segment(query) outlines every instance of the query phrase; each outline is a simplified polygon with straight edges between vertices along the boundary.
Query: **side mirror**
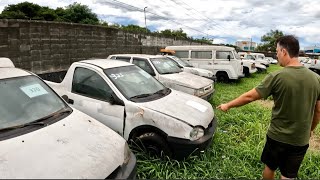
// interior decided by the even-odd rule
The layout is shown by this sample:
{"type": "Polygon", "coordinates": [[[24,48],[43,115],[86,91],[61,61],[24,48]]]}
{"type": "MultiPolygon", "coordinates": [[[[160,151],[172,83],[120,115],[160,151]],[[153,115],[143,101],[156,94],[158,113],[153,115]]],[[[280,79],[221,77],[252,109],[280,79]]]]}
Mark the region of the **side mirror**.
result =
{"type": "Polygon", "coordinates": [[[67,95],[62,95],[61,97],[69,104],[73,104],[75,102],[71,99],[69,99],[67,95]]]}
{"type": "Polygon", "coordinates": [[[231,56],[229,55],[227,55],[227,59],[230,61],[231,60],[231,56]]]}
{"type": "Polygon", "coordinates": [[[110,104],[113,105],[119,105],[124,106],[124,102],[119,98],[118,97],[114,92],[111,94],[111,96],[109,100],[110,104]]]}

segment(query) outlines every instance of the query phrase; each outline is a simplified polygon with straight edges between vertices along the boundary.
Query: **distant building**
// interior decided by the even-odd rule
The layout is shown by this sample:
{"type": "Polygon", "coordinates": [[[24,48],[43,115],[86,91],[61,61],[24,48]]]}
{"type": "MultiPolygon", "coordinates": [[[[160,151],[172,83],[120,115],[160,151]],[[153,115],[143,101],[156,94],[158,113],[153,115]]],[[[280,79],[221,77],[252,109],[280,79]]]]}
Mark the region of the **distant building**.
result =
{"type": "Polygon", "coordinates": [[[254,51],[256,49],[257,45],[257,44],[256,42],[248,41],[237,41],[236,43],[236,47],[237,45],[241,50],[246,51],[254,51]]]}
{"type": "Polygon", "coordinates": [[[315,46],[304,47],[304,52],[307,53],[320,53],[320,47],[315,45],[315,46]]]}

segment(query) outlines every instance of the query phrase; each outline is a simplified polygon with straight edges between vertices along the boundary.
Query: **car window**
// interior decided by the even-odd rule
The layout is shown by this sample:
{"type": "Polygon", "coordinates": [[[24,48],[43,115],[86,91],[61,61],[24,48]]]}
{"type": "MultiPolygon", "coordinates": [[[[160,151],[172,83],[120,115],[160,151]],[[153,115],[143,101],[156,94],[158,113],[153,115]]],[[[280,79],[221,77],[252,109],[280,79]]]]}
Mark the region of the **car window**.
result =
{"type": "Polygon", "coordinates": [[[192,51],[191,54],[191,58],[198,59],[212,59],[212,51],[192,51]]]}
{"type": "Polygon", "coordinates": [[[107,69],[104,70],[105,73],[117,88],[126,98],[130,100],[135,101],[141,98],[153,97],[157,97],[159,98],[165,95],[166,94],[160,93],[156,93],[158,92],[166,89],[162,84],[149,74],[140,68],[134,65],[129,65],[131,66],[124,66],[107,69]]]}
{"type": "Polygon", "coordinates": [[[130,61],[131,57],[118,56],[114,58],[117,60],[124,61],[125,62],[129,62],[130,64],[130,61]]]}
{"type": "Polygon", "coordinates": [[[145,71],[150,74],[154,74],[154,72],[151,66],[147,60],[148,59],[138,58],[133,58],[133,64],[137,65],[139,67],[145,71]]]}
{"type": "Polygon", "coordinates": [[[230,55],[230,59],[234,59],[234,57],[231,51],[217,51],[216,54],[216,59],[228,59],[228,55],[230,55]]]}
{"type": "Polygon", "coordinates": [[[174,55],[180,58],[188,58],[189,56],[189,51],[175,51],[175,54],[174,55]]]}
{"type": "Polygon", "coordinates": [[[171,74],[178,73],[182,71],[178,66],[169,59],[167,58],[152,58],[150,59],[152,63],[157,70],[159,74],[171,74]]]}
{"type": "Polygon", "coordinates": [[[84,68],[77,67],[74,73],[74,75],[72,85],[72,92],[100,100],[109,101],[112,93],[113,92],[112,90],[101,76],[97,73],[91,70],[84,68]]]}
{"type": "Polygon", "coordinates": [[[60,110],[68,107],[57,94],[56,94],[41,80],[37,76],[28,76],[5,79],[1,79],[0,82],[0,129],[4,128],[8,128],[14,126],[22,125],[48,116],[53,114],[60,110]]]}
{"type": "Polygon", "coordinates": [[[111,56],[110,59],[116,59],[116,56],[111,56]]]}

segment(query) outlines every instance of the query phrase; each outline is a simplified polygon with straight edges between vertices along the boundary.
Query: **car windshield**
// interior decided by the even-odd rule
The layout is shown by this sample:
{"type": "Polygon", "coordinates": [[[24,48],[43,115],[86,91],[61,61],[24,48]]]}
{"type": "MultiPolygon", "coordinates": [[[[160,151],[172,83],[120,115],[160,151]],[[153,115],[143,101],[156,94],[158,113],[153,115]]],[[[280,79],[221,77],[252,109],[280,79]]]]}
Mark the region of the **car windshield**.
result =
{"type": "Polygon", "coordinates": [[[240,55],[234,50],[232,51],[235,56],[236,59],[240,60],[240,55]]]}
{"type": "Polygon", "coordinates": [[[175,56],[171,56],[171,58],[175,60],[178,64],[180,64],[184,67],[193,67],[193,66],[179,58],[175,56]]]}
{"type": "Polygon", "coordinates": [[[126,98],[133,101],[139,101],[139,99],[148,98],[150,99],[163,97],[167,93],[168,89],[162,85],[162,84],[149,74],[140,68],[136,66],[124,66],[120,67],[106,69],[104,70],[105,74],[110,78],[113,83],[126,98]]]}
{"type": "Polygon", "coordinates": [[[150,59],[152,63],[160,74],[171,74],[178,73],[182,71],[175,63],[166,58],[152,58],[150,59]]]}
{"type": "Polygon", "coordinates": [[[247,55],[247,59],[255,60],[255,57],[252,55],[247,55]]]}
{"type": "Polygon", "coordinates": [[[43,118],[53,114],[58,111],[68,107],[45,83],[35,76],[26,76],[22,77],[3,79],[0,80],[0,117],[0,129],[5,129],[26,124],[43,118]]]}

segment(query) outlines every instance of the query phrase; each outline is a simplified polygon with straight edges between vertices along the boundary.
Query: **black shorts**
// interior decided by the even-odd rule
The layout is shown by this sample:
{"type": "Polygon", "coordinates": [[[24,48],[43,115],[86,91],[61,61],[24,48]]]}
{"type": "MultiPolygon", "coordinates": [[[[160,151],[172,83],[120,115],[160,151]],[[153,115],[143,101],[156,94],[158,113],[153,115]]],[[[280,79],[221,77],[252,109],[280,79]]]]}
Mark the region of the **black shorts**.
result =
{"type": "Polygon", "coordinates": [[[288,178],[296,178],[298,173],[299,168],[309,146],[309,144],[304,146],[295,146],[279,142],[272,139],[267,136],[267,140],[261,156],[261,161],[268,166],[271,170],[275,170],[279,168],[282,175],[288,178]]]}

